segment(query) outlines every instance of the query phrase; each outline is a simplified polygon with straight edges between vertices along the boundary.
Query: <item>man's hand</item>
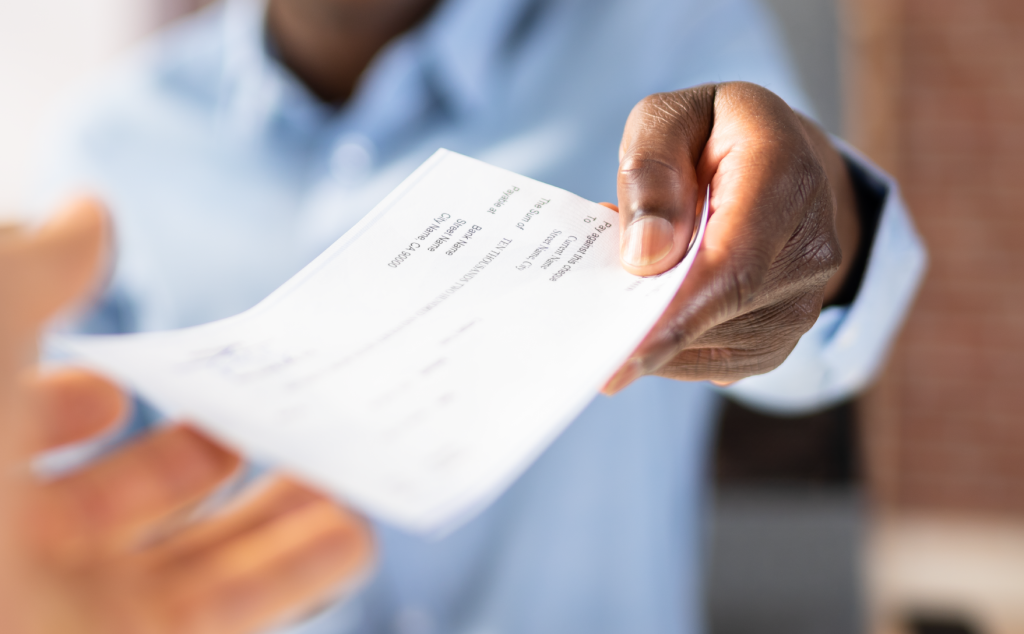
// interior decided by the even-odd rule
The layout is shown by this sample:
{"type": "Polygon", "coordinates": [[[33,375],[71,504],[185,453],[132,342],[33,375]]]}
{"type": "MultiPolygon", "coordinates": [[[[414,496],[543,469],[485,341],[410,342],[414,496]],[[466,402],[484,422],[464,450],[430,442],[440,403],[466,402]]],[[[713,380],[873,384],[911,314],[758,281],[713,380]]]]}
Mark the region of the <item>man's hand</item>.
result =
{"type": "Polygon", "coordinates": [[[665,314],[604,390],[612,395],[645,373],[683,380],[709,380],[724,384],[780,366],[818,316],[824,301],[837,292],[845,275],[842,253],[853,254],[859,240],[854,195],[844,161],[818,128],[792,111],[781,99],[761,87],[744,83],[728,83],[654,95],[639,103],[628,118],[620,150],[618,192],[622,232],[621,257],[624,268],[637,275],[664,273],[682,259],[691,238],[697,210],[709,183],[711,216],[694,266],[665,314]]]}
{"type": "Polygon", "coordinates": [[[236,634],[262,630],[320,606],[367,569],[373,550],[368,526],[348,510],[286,478],[275,478],[231,507],[201,521],[188,523],[189,512],[237,470],[239,458],[187,426],[170,427],[150,434],[74,474],[52,482],[39,482],[29,470],[29,460],[38,452],[95,436],[118,422],[127,406],[117,387],[83,370],[65,370],[44,374],[22,369],[31,355],[34,338],[46,318],[87,289],[103,260],[106,218],[96,203],[81,201],[38,233],[0,232],[0,448],[0,631],[12,634],[236,634]]]}

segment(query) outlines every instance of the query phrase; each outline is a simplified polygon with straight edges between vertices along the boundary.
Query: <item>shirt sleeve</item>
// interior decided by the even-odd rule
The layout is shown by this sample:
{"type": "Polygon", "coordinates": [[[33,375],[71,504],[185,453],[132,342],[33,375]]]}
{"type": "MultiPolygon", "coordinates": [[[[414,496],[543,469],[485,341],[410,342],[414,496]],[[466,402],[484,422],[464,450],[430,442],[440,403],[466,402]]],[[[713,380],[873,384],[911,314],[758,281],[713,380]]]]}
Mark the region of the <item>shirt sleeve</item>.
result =
{"type": "Polygon", "coordinates": [[[896,182],[846,143],[835,139],[836,148],[884,193],[882,208],[859,289],[851,305],[829,307],[822,311],[816,323],[802,338],[784,363],[771,372],[739,381],[723,391],[732,398],[754,409],[773,414],[796,415],[823,409],[853,396],[869,384],[884,362],[889,348],[908,312],[926,270],[927,253],[907,211],[896,182]]]}

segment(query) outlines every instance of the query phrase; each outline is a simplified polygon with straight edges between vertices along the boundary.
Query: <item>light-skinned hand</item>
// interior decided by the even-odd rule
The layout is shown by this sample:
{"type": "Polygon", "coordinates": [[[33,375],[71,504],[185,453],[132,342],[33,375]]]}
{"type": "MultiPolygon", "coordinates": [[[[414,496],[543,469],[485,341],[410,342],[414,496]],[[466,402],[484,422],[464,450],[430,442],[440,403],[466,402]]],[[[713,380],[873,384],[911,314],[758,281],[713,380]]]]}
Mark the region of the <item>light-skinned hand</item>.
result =
{"type": "Polygon", "coordinates": [[[216,514],[198,521],[186,522],[191,510],[239,469],[240,458],[186,425],[168,426],[146,435],[72,475],[50,482],[40,482],[29,468],[29,460],[39,452],[90,438],[111,428],[124,417],[127,401],[115,385],[84,370],[66,369],[42,373],[28,367],[38,332],[53,313],[89,290],[104,259],[108,221],[99,204],[83,198],[38,232],[10,231],[0,233],[0,447],[0,631],[11,634],[235,634],[260,631],[299,616],[329,600],[367,570],[374,549],[367,524],[344,507],[281,475],[216,514]]]}

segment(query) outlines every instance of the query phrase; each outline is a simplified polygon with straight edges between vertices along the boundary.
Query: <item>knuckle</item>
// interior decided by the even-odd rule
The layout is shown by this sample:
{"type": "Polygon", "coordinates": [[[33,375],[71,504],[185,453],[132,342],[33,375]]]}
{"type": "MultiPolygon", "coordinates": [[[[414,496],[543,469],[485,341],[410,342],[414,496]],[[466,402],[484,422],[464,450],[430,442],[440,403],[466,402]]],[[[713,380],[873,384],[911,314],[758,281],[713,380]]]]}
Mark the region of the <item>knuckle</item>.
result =
{"type": "Polygon", "coordinates": [[[639,101],[633,111],[640,119],[640,123],[650,125],[667,126],[674,126],[688,115],[687,101],[679,92],[662,92],[648,95],[639,101]]]}
{"type": "Polygon", "coordinates": [[[791,188],[792,196],[792,208],[800,213],[800,219],[791,237],[779,258],[779,263],[786,271],[784,276],[793,284],[807,284],[823,286],[839,268],[843,258],[835,226],[835,201],[822,166],[808,157],[798,169],[791,188]]]}
{"type": "Polygon", "coordinates": [[[761,263],[761,258],[756,255],[736,256],[725,270],[721,282],[721,295],[724,300],[723,307],[726,314],[722,317],[727,317],[739,314],[754,303],[764,280],[766,269],[761,263]]]}
{"type": "Polygon", "coordinates": [[[635,107],[634,112],[645,114],[650,111],[657,111],[665,100],[669,93],[659,92],[661,93],[652,93],[642,98],[635,107]]]}
{"type": "Polygon", "coordinates": [[[666,338],[667,338],[672,350],[680,350],[685,347],[689,341],[686,328],[681,324],[674,324],[666,331],[666,338]]]}
{"type": "Polygon", "coordinates": [[[814,155],[808,152],[800,152],[793,163],[793,193],[797,200],[806,205],[820,198],[823,191],[827,190],[827,178],[824,167],[814,155]]]}
{"type": "Polygon", "coordinates": [[[656,132],[659,139],[666,140],[677,140],[681,137],[687,138],[698,132],[703,132],[705,137],[710,131],[710,124],[713,117],[715,96],[717,87],[713,83],[677,91],[650,94],[639,101],[631,112],[627,125],[627,130],[642,133],[656,132]]]}
{"type": "Polygon", "coordinates": [[[647,181],[656,176],[678,178],[680,170],[671,158],[652,148],[643,148],[632,152],[625,156],[620,164],[619,171],[620,178],[628,184],[647,181]]]}
{"type": "Polygon", "coordinates": [[[786,280],[784,287],[790,289],[808,289],[823,288],[839,268],[842,261],[842,254],[835,232],[819,225],[814,228],[801,228],[786,247],[777,264],[779,276],[786,280]]]}
{"type": "Polygon", "coordinates": [[[821,297],[816,293],[811,294],[807,294],[791,303],[789,309],[790,318],[789,320],[795,331],[795,337],[792,338],[796,340],[808,331],[816,322],[820,314],[821,308],[821,297]]]}
{"type": "Polygon", "coordinates": [[[756,325],[758,349],[771,350],[780,346],[794,345],[815,323],[820,313],[821,301],[819,293],[805,293],[757,311],[756,325]]]}
{"type": "Polygon", "coordinates": [[[802,220],[809,218],[832,217],[835,203],[833,199],[825,167],[820,160],[808,147],[802,145],[791,149],[785,177],[782,182],[787,191],[791,209],[800,214],[802,220]]]}
{"type": "Polygon", "coordinates": [[[690,315],[678,315],[673,321],[657,332],[657,340],[648,353],[642,360],[644,373],[652,372],[663,366],[671,365],[676,357],[681,354],[693,340],[691,333],[690,315]]]}
{"type": "Polygon", "coordinates": [[[826,232],[811,239],[805,249],[805,258],[813,268],[817,280],[822,284],[826,283],[839,268],[842,261],[842,253],[834,233],[826,232]]]}

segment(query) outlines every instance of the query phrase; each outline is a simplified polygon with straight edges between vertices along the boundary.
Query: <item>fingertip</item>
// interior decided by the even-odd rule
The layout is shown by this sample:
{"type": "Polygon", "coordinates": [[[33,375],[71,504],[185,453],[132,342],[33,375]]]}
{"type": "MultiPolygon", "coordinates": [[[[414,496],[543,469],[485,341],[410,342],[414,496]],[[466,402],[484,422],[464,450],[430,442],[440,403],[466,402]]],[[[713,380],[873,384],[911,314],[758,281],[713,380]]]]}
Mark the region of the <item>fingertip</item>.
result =
{"type": "Polygon", "coordinates": [[[87,195],[80,195],[70,200],[59,208],[42,226],[35,237],[39,244],[50,251],[64,254],[63,259],[65,264],[79,264],[98,263],[103,257],[110,230],[109,221],[105,206],[95,197],[87,195]]]}
{"type": "Polygon", "coordinates": [[[73,199],[64,205],[36,232],[31,241],[32,259],[36,276],[35,288],[40,300],[38,305],[49,315],[70,303],[78,300],[95,286],[107,263],[111,231],[108,215],[102,203],[94,197],[83,195],[73,199]]]}
{"type": "Polygon", "coordinates": [[[618,206],[612,203],[608,202],[601,202],[600,205],[612,210],[616,212],[618,214],[619,210],[618,206]]]}
{"type": "Polygon", "coordinates": [[[241,465],[243,461],[240,455],[222,444],[197,428],[191,422],[184,422],[175,426],[172,431],[182,436],[195,448],[194,453],[207,471],[220,477],[226,477],[234,473],[241,465]]]}
{"type": "Polygon", "coordinates": [[[620,260],[625,270],[634,275],[644,276],[657,275],[668,271],[682,260],[688,247],[695,223],[696,191],[695,174],[692,169],[671,165],[669,161],[639,154],[630,156],[620,165],[618,189],[620,208],[620,260]]]}
{"type": "Polygon", "coordinates": [[[105,206],[97,197],[89,194],[79,194],[69,199],[59,207],[40,228],[40,234],[47,234],[67,231],[74,233],[85,231],[98,232],[106,229],[107,221],[107,215],[105,206]]]}
{"type": "Polygon", "coordinates": [[[642,362],[636,359],[632,359],[628,361],[612,376],[601,390],[601,393],[610,397],[615,395],[623,390],[644,374],[642,362]]]}
{"type": "Polygon", "coordinates": [[[372,529],[367,521],[346,507],[332,503],[331,510],[340,517],[341,521],[337,531],[337,541],[335,548],[338,555],[343,556],[347,564],[346,576],[351,576],[372,567],[375,558],[376,546],[372,529]]]}
{"type": "Polygon", "coordinates": [[[670,257],[676,250],[675,228],[670,220],[655,215],[641,215],[628,225],[622,235],[620,249],[620,258],[627,270],[641,276],[665,272],[678,261],[670,257]]]}
{"type": "Polygon", "coordinates": [[[37,450],[45,450],[87,440],[114,429],[126,419],[130,408],[128,399],[118,386],[101,376],[80,368],[61,368],[34,377],[32,393],[38,425],[37,450]]]}

